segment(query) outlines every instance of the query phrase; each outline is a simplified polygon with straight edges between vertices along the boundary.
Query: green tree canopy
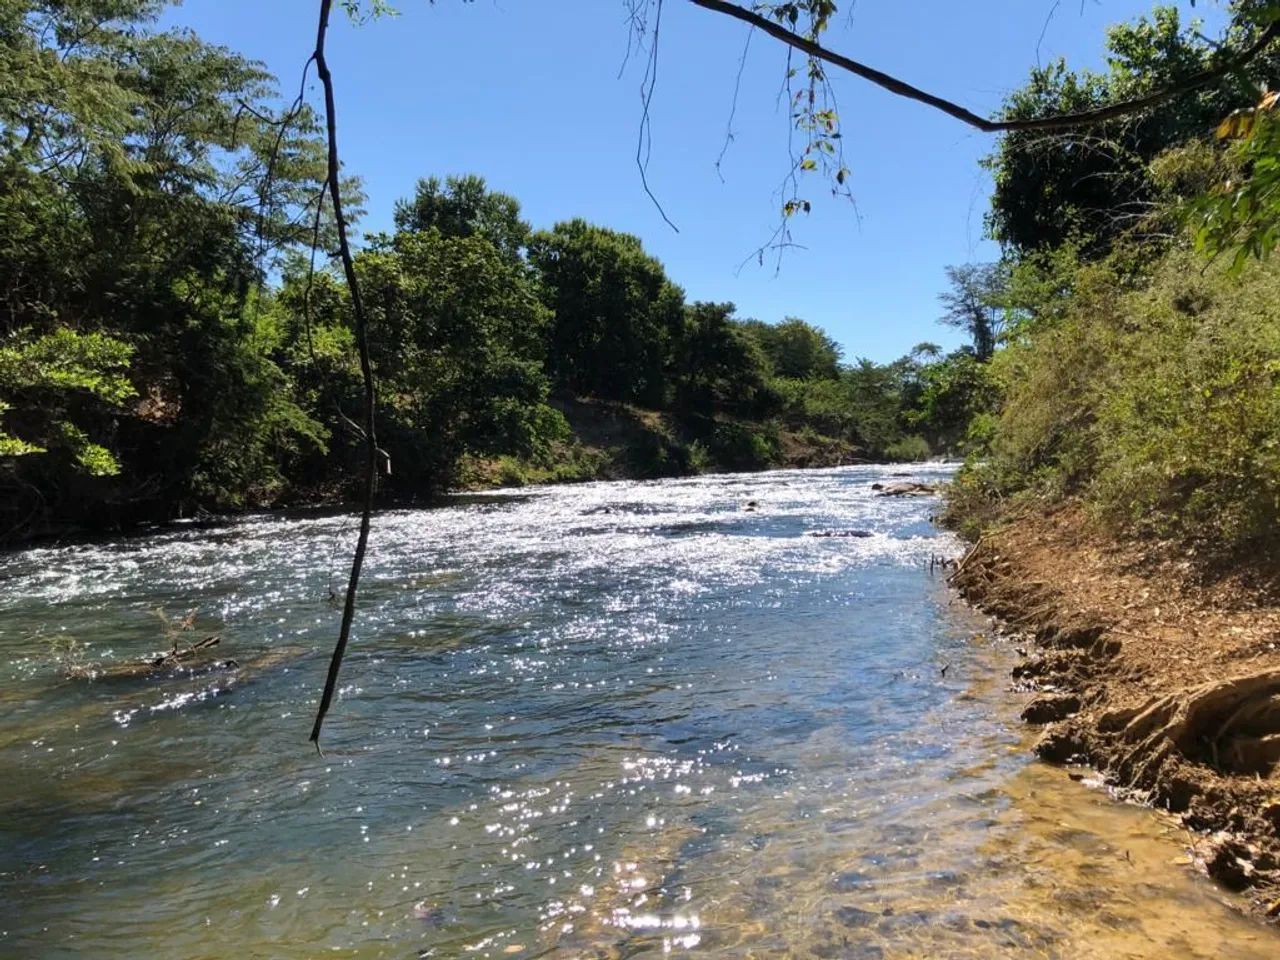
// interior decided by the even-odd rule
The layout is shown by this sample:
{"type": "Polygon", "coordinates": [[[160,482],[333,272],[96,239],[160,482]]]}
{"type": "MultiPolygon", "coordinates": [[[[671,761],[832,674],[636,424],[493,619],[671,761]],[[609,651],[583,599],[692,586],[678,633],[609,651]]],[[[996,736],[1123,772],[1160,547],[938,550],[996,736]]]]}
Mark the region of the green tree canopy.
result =
{"type": "Polygon", "coordinates": [[[668,279],[661,262],[644,252],[640,239],[576,219],[535,234],[530,244],[530,259],[540,273],[546,301],[554,316],[548,340],[548,360],[555,385],[575,393],[663,407],[667,399],[666,378],[684,322],[683,292],[668,279]]]}
{"type": "Polygon", "coordinates": [[[378,375],[382,427],[379,438],[394,467],[387,480],[391,491],[403,497],[415,497],[445,489],[453,480],[458,459],[463,453],[535,455],[566,431],[561,417],[545,405],[549,383],[543,372],[541,354],[549,316],[523,263],[513,262],[483,235],[449,236],[432,227],[375,239],[372,249],[358,256],[357,265],[369,306],[371,348],[378,375]]]}
{"type": "Polygon", "coordinates": [[[286,127],[276,121],[274,81],[258,65],[186,32],[153,29],[161,3],[125,1],[10,2],[0,5],[0,269],[0,334],[12,364],[5,385],[8,422],[46,426],[0,455],[0,498],[25,513],[29,490],[43,490],[41,510],[108,497],[124,512],[164,510],[190,496],[218,497],[273,481],[269,451],[318,434],[289,398],[287,378],[267,355],[255,294],[272,253],[309,234],[308,205],[323,179],[323,146],[310,113],[301,110],[286,127]],[[90,492],[72,473],[120,474],[90,492]],[[62,459],[47,432],[53,426],[80,454],[62,459]],[[66,354],[54,364],[48,354],[52,344],[66,354]]]}
{"type": "Polygon", "coordinates": [[[769,361],[775,376],[799,380],[834,379],[839,375],[841,352],[839,345],[823,330],[801,319],[789,317],[776,324],[769,324],[758,321],[747,321],[745,329],[757,342],[769,361]]]}
{"type": "Polygon", "coordinates": [[[950,288],[938,296],[944,310],[939,322],[963,330],[969,336],[974,354],[979,361],[986,361],[993,354],[1005,326],[1004,295],[1008,285],[1008,267],[1002,263],[970,264],[946,267],[946,275],[950,288]]]}
{"type": "Polygon", "coordinates": [[[758,344],[733,317],[734,304],[698,302],[686,307],[686,321],[678,349],[675,375],[677,407],[683,411],[705,415],[718,411],[726,411],[742,416],[768,415],[777,400],[768,385],[769,365],[758,344]]]}
{"type": "Polygon", "coordinates": [[[447,237],[464,237],[478,235],[486,239],[504,256],[513,260],[520,257],[529,240],[531,228],[520,216],[520,203],[513,196],[489,190],[484,178],[475,175],[449,176],[442,182],[437,176],[418,180],[413,199],[399,201],[395,207],[394,220],[397,231],[421,231],[434,228],[447,237]]]}
{"type": "MultiPolygon", "coordinates": [[[[1148,213],[1159,192],[1150,175],[1150,163],[1165,150],[1198,137],[1208,137],[1226,114],[1257,102],[1259,87],[1280,70],[1280,51],[1272,49],[1242,68],[1201,89],[1124,118],[1074,132],[1049,135],[1029,130],[1006,134],[986,163],[993,175],[994,187],[987,225],[992,236],[1016,253],[1054,248],[1075,238],[1086,241],[1085,253],[1104,251],[1115,237],[1148,213]]],[[[1107,37],[1108,69],[1103,73],[1070,70],[1062,60],[1032,70],[1028,84],[1008,97],[1003,112],[1006,117],[1024,119],[1085,110],[1173,85],[1211,66],[1218,48],[1182,22],[1175,7],[1157,7],[1149,18],[1112,27],[1107,37]]],[[[1236,42],[1253,32],[1254,19],[1240,9],[1229,39],[1236,42]]]]}

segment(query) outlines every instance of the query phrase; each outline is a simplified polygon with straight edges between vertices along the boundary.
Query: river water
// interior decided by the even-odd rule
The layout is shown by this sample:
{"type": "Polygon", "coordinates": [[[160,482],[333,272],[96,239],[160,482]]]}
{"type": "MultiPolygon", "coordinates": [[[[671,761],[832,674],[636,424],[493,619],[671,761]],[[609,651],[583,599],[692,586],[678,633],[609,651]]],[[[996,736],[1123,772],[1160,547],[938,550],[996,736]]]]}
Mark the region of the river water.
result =
{"type": "Polygon", "coordinates": [[[961,545],[929,524],[936,500],[874,498],[868,486],[891,468],[846,469],[539,489],[378,516],[353,646],[320,757],[305,742],[339,615],[328,593],[340,587],[353,526],[348,518],[261,518],[108,543],[34,549],[0,558],[0,955],[6,958],[621,957],[1277,957],[1280,937],[1243,919],[1188,863],[1187,838],[1168,823],[1032,762],[1006,678],[1015,654],[928,569],[931,555],[957,556],[961,545]],[[213,634],[236,669],[158,678],[110,677],[111,666],[213,634]],[[815,530],[870,530],[869,537],[813,537],[815,530]]]}

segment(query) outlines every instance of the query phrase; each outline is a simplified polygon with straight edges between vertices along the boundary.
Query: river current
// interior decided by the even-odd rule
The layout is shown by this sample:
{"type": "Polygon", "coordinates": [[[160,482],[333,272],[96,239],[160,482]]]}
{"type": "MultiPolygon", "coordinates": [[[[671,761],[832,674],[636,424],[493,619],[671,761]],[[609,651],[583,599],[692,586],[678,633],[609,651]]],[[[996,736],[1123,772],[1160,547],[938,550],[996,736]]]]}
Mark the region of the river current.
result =
{"type": "MultiPolygon", "coordinates": [[[[1032,761],[1007,678],[1014,646],[952,596],[930,558],[958,555],[962,545],[930,523],[936,499],[875,497],[869,485],[905,468],[874,467],[532,489],[377,516],[352,648],[319,756],[306,741],[334,634],[353,525],[348,517],[265,517],[100,543],[40,547],[0,557],[0,958],[582,957],[1168,957],[1275,958],[1280,937],[1247,921],[1192,868],[1187,836],[1166,821],[1032,761]],[[113,667],[213,635],[232,666],[211,672],[118,678],[113,667]],[[855,530],[870,536],[821,537],[814,532],[855,530]]],[[[915,479],[943,478],[942,466],[910,469],[915,479]]]]}

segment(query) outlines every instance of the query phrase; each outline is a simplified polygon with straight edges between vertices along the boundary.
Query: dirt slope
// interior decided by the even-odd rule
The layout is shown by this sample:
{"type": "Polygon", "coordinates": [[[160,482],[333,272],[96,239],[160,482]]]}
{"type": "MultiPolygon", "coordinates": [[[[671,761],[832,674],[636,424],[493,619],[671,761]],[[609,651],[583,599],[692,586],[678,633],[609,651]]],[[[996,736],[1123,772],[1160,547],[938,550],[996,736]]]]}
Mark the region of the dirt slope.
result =
{"type": "Polygon", "coordinates": [[[1209,873],[1228,887],[1253,890],[1259,911],[1280,919],[1280,607],[1273,596],[1231,580],[1203,581],[1192,558],[1156,562],[1142,545],[1118,543],[1093,535],[1080,507],[1067,506],[1047,516],[1024,516],[983,537],[959,564],[951,580],[968,599],[1033,639],[1014,675],[1018,683],[1038,691],[1023,718],[1046,727],[1037,752],[1050,762],[1084,762],[1103,771],[1115,788],[1180,814],[1187,825],[1205,835],[1199,850],[1209,873]]]}

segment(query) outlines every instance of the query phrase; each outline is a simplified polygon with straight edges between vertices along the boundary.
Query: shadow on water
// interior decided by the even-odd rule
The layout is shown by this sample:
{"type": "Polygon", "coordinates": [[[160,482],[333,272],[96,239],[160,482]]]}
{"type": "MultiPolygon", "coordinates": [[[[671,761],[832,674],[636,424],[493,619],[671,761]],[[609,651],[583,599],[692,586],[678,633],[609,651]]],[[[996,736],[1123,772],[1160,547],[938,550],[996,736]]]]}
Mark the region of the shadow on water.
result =
{"type": "Polygon", "coordinates": [[[215,531],[173,531],[127,542],[45,546],[0,559],[0,755],[0,957],[268,957],[625,957],[652,954],[722,957],[1275,957],[1280,939],[1244,920],[1185,864],[1182,835],[1149,812],[1119,806],[1054,770],[1031,764],[1005,681],[1011,654],[928,573],[928,558],[961,549],[927,522],[936,502],[875,499],[868,489],[886,467],[543,489],[379,515],[352,655],[321,758],[305,742],[338,612],[325,602],[332,558],[351,533],[346,516],[259,517],[215,531]],[[213,676],[108,684],[65,679],[65,654],[111,664],[157,648],[154,608],[199,610],[232,657],[261,658],[251,680],[212,690],[213,676]],[[810,538],[813,530],[867,529],[869,538],[810,538]]]}

